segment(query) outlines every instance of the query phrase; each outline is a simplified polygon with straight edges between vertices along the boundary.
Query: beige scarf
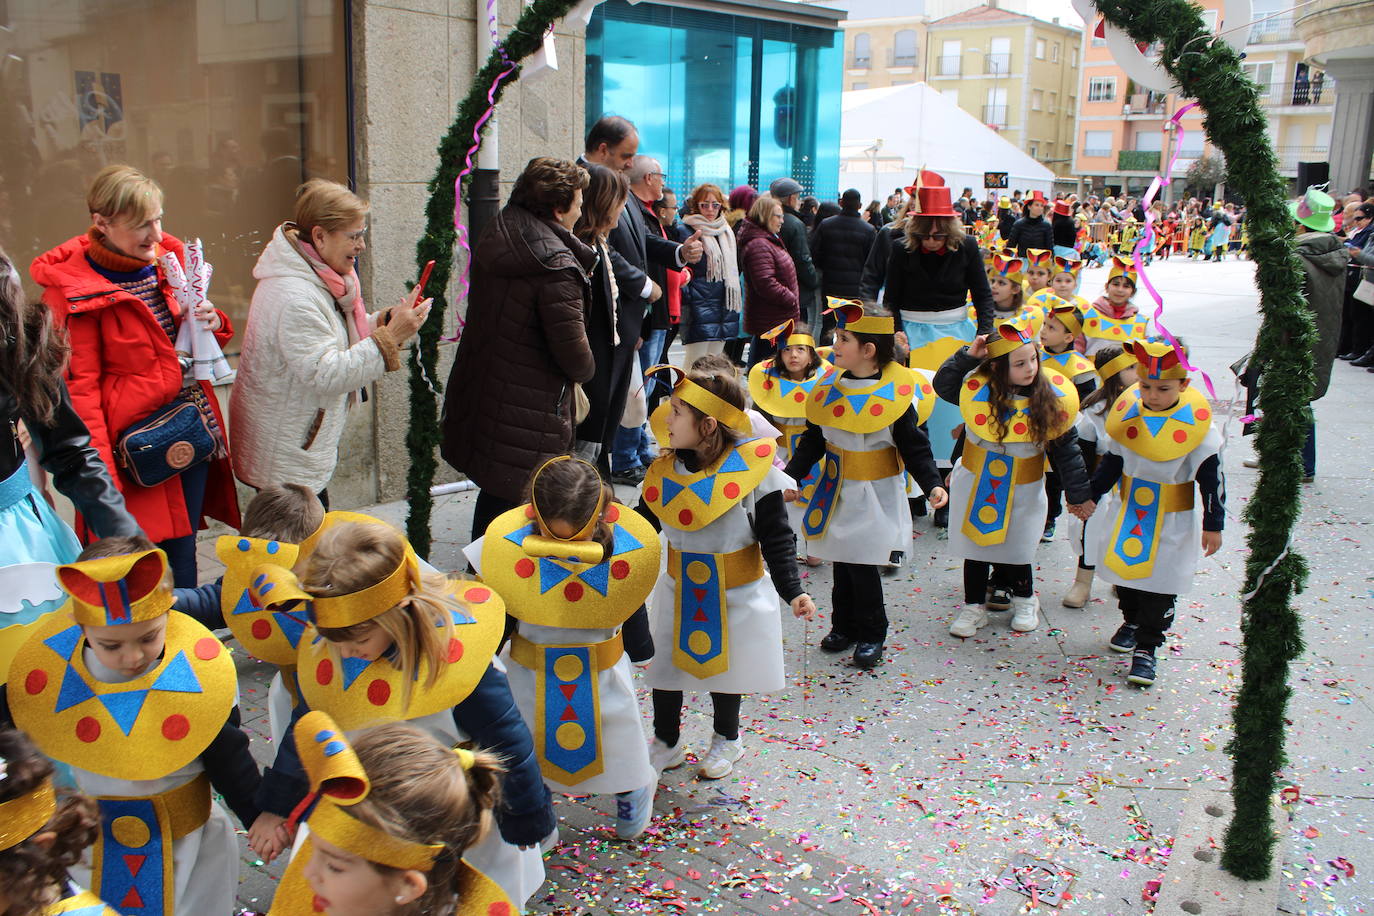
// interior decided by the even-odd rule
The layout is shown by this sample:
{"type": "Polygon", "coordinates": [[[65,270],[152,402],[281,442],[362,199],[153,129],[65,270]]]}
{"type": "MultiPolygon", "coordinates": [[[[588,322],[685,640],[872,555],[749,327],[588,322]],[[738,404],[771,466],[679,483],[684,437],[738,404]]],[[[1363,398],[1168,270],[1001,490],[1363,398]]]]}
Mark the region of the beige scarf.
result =
{"type": "Polygon", "coordinates": [[[711,221],[698,214],[688,214],[683,219],[684,224],[701,232],[704,251],[703,258],[706,264],[706,279],[712,281],[724,281],[726,294],[725,301],[729,311],[737,312],[741,311],[742,299],[734,230],[722,215],[711,221]]]}

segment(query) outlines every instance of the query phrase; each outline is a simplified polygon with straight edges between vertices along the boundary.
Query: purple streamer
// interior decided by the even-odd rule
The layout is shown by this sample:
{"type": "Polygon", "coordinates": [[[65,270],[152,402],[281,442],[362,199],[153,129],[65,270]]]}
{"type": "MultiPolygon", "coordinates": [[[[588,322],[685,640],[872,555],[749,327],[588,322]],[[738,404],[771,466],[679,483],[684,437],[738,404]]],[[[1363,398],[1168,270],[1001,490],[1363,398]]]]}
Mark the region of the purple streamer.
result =
{"type": "Polygon", "coordinates": [[[1176,337],[1167,329],[1162,320],[1164,305],[1163,297],[1156,289],[1149,278],[1143,262],[1142,254],[1147,245],[1152,246],[1155,238],[1153,213],[1150,207],[1165,182],[1171,180],[1186,133],[1180,120],[1199,103],[1194,101],[1184,105],[1171,117],[1170,122],[1177,131],[1177,141],[1163,175],[1156,175],[1141,203],[1145,213],[1145,230],[1132,252],[1133,260],[1140,281],[1156,304],[1153,320],[1161,336],[1179,352],[1181,364],[1186,371],[1200,373],[1212,401],[1218,400],[1211,377],[1204,371],[1190,364],[1176,337]]]}

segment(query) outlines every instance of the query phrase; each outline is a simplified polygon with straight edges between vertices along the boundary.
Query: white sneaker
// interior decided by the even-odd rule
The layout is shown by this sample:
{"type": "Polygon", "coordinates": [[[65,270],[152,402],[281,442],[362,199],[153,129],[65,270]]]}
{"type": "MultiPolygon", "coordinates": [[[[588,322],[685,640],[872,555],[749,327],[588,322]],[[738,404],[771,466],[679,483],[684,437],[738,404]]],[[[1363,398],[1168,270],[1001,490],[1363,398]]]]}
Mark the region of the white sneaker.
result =
{"type": "Polygon", "coordinates": [[[1033,595],[1028,598],[1013,596],[1012,601],[1012,608],[1013,614],[1011,624],[1012,629],[1019,632],[1028,632],[1034,630],[1040,624],[1038,615],[1039,605],[1038,597],[1033,595]]]}
{"type": "Polygon", "coordinates": [[[700,767],[700,776],[707,779],[718,779],[727,775],[732,771],[734,762],[740,759],[743,753],[741,739],[729,740],[717,734],[713,734],[711,747],[700,767]]]}
{"type": "Polygon", "coordinates": [[[968,604],[961,610],[950,624],[949,633],[954,636],[962,638],[968,638],[976,635],[978,629],[988,624],[989,620],[987,609],[981,604],[968,604]]]}
{"type": "Polygon", "coordinates": [[[675,768],[682,765],[686,760],[686,748],[685,741],[680,737],[677,745],[670,747],[655,736],[649,741],[649,753],[651,764],[656,771],[660,773],[666,770],[675,768]]]}
{"type": "Polygon", "coordinates": [[[644,832],[650,822],[653,812],[653,802],[657,786],[657,781],[641,788],[622,793],[617,793],[616,800],[617,811],[615,828],[616,834],[620,839],[628,840],[635,839],[644,832]]]}

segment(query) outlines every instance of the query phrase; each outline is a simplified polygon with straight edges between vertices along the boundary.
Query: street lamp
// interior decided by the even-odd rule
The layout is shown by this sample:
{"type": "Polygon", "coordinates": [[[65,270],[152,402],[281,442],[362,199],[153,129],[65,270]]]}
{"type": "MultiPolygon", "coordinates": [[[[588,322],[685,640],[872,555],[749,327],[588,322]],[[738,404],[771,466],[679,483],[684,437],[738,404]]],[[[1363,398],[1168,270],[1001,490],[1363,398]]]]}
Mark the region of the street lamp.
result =
{"type": "Polygon", "coordinates": [[[884,142],[882,138],[877,138],[873,145],[866,148],[863,152],[871,158],[872,172],[872,195],[870,199],[874,200],[878,199],[879,190],[878,185],[878,154],[882,147],[884,142]]]}

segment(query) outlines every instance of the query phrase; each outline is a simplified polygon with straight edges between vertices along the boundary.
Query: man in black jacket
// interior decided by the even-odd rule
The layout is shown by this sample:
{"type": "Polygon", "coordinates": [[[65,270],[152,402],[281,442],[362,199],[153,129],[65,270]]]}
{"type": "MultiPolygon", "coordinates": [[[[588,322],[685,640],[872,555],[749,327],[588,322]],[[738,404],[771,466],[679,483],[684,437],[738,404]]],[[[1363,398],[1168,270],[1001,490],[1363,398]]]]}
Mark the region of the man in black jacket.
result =
{"type": "MultiPolygon", "coordinates": [[[[605,422],[592,430],[584,423],[577,431],[579,456],[596,461],[605,475],[609,476],[609,455],[627,397],[629,381],[644,318],[653,302],[663,295],[663,289],[646,273],[649,261],[675,270],[701,259],[703,248],[698,233],[682,244],[665,239],[656,229],[651,233],[643,206],[631,194],[617,224],[608,237],[612,268],[619,295],[616,326],[619,341],[609,366],[597,365],[597,378],[608,377],[609,385],[599,385],[595,379],[588,389],[610,391],[609,402],[603,414],[605,422]]],[[[589,131],[581,160],[621,170],[628,168],[638,152],[639,136],[632,122],[617,116],[602,116],[589,131]]]]}
{"type": "MultiPolygon", "coordinates": [[[[856,298],[862,296],[861,282],[865,264],[878,231],[864,219],[861,212],[862,196],[857,189],[847,189],[840,198],[841,213],[824,219],[816,228],[811,240],[811,253],[813,261],[820,272],[822,293],[827,297],[856,298]]],[[[821,338],[823,344],[829,343],[835,322],[827,316],[825,320],[821,338]]]]}
{"type": "Polygon", "coordinates": [[[1053,233],[1051,224],[1043,218],[1046,204],[1043,192],[1034,190],[1032,197],[1025,202],[1025,214],[1013,225],[1006,245],[1015,249],[1020,257],[1025,257],[1028,249],[1053,250],[1053,233]]]}

